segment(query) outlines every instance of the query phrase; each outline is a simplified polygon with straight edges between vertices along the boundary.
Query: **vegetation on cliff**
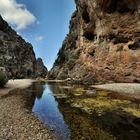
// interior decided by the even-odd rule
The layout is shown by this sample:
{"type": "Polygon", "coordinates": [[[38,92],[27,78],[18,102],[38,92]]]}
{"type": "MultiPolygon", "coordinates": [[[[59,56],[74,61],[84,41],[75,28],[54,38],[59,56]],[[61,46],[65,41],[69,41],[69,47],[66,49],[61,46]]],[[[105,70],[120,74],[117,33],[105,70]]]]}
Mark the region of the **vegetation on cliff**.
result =
{"type": "Polygon", "coordinates": [[[6,74],[4,74],[1,70],[0,73],[0,87],[3,87],[8,81],[6,74]]]}

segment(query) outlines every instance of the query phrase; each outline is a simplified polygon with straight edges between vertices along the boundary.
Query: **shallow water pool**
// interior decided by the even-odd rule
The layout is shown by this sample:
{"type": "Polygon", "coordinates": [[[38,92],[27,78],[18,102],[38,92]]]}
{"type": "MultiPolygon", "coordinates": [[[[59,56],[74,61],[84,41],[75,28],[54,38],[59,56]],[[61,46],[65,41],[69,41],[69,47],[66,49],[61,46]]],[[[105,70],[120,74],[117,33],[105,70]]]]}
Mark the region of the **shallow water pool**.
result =
{"type": "Polygon", "coordinates": [[[114,139],[123,140],[140,140],[140,130],[139,107],[139,103],[135,103],[128,99],[120,96],[116,96],[116,93],[112,93],[105,91],[99,91],[95,89],[91,89],[90,87],[86,87],[74,85],[64,85],[56,83],[57,84],[50,84],[48,83],[44,84],[38,83],[34,83],[30,89],[35,97],[34,106],[33,104],[32,111],[38,119],[53,133],[58,140],[116,140],[114,139]]]}

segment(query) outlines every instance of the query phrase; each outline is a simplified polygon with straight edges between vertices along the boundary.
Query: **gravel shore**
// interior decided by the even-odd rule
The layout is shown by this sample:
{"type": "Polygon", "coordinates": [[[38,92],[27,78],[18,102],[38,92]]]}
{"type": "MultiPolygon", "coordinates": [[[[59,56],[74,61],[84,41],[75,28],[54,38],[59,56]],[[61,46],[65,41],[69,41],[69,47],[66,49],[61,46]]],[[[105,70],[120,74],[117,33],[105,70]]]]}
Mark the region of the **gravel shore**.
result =
{"type": "Polygon", "coordinates": [[[95,85],[92,85],[91,87],[100,89],[107,90],[115,92],[127,94],[138,97],[139,96],[140,98],[140,84],[130,83],[114,83],[112,84],[95,85]]]}
{"type": "Polygon", "coordinates": [[[18,88],[23,89],[28,87],[36,80],[28,79],[17,79],[15,80],[9,80],[7,84],[6,83],[5,88],[0,89],[0,97],[6,94],[7,94],[12,90],[18,88]]]}
{"type": "Polygon", "coordinates": [[[0,97],[0,140],[54,140],[54,138],[51,134],[49,130],[45,128],[41,122],[37,119],[35,117],[32,113],[31,111],[34,100],[33,96],[27,91],[22,89],[14,89],[16,90],[12,91],[9,93],[0,97]]]}

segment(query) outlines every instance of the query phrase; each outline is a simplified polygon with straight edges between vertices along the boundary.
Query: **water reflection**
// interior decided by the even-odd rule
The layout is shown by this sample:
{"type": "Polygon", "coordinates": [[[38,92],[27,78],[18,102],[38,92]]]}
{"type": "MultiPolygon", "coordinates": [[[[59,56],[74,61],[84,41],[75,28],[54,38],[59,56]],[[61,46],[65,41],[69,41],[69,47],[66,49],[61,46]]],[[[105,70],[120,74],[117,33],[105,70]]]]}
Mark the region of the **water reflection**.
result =
{"type": "MultiPolygon", "coordinates": [[[[91,104],[92,106],[88,103],[86,108],[92,108],[92,113],[90,114],[86,113],[83,109],[86,103],[85,101],[83,105],[74,107],[72,105],[69,101],[71,100],[79,102],[86,98],[86,101],[90,101],[98,103],[97,101],[101,101],[101,103],[105,103],[108,107],[108,102],[112,105],[111,99],[105,96],[107,96],[106,92],[99,92],[103,97],[98,98],[99,94],[96,90],[93,90],[93,95],[91,90],[85,90],[85,86],[84,88],[79,87],[75,88],[71,88],[70,85],[66,85],[54,84],[45,84],[45,85],[37,83],[33,85],[32,91],[36,96],[34,105],[32,110],[35,114],[56,136],[60,140],[71,140],[69,139],[76,140],[116,140],[114,139],[123,140],[139,140],[140,136],[140,119],[130,113],[126,112],[120,108],[122,106],[126,106],[123,102],[119,102],[120,107],[118,105],[117,109],[115,106],[109,110],[97,108],[95,104],[91,104]],[[98,114],[97,111],[104,111],[105,112],[101,115],[98,114]]],[[[113,99],[115,104],[117,100],[113,99]]]]}
{"type": "Polygon", "coordinates": [[[39,99],[41,99],[44,91],[45,89],[45,88],[42,83],[33,83],[31,87],[30,86],[30,90],[32,94],[32,95],[39,99]]]}
{"type": "Polygon", "coordinates": [[[49,85],[44,85],[44,90],[43,94],[44,95],[38,96],[42,98],[37,98],[35,99],[35,103],[33,108],[32,110],[46,126],[51,130],[52,130],[57,137],[58,139],[65,140],[69,140],[70,138],[70,129],[69,129],[67,124],[65,122],[63,116],[59,110],[58,108],[58,104],[54,97],[53,95],[52,97],[52,91],[50,89],[49,85]]]}

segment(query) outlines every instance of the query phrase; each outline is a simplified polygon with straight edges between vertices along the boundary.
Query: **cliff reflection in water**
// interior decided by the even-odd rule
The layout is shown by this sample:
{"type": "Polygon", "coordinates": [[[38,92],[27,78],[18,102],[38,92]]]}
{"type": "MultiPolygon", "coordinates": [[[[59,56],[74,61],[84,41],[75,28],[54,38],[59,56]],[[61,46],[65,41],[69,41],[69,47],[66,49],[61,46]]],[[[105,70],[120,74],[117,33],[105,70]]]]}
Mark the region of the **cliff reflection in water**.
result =
{"type": "Polygon", "coordinates": [[[30,88],[32,92],[33,96],[37,97],[35,98],[41,99],[43,94],[43,92],[45,88],[42,83],[33,83],[31,87],[30,88]]]}
{"type": "MultiPolygon", "coordinates": [[[[107,139],[108,140],[113,140],[117,139],[122,140],[133,140],[131,139],[139,140],[140,136],[140,131],[139,118],[119,108],[122,106],[125,106],[125,103],[129,103],[129,101],[122,101],[118,102],[118,100],[114,99],[113,100],[108,97],[99,97],[95,90],[92,96],[89,92],[88,95],[85,94],[86,90],[82,90],[88,87],[74,86],[59,84],[41,84],[35,83],[33,86],[33,92],[36,96],[33,108],[32,110],[37,117],[45,124],[47,128],[49,128],[58,139],[65,140],[71,140],[69,139],[76,140],[82,139],[91,140],[99,140],[99,139],[103,140],[107,139]],[[107,102],[107,105],[111,103],[111,105],[115,102],[119,103],[120,107],[114,107],[116,104],[112,107],[110,109],[106,109],[105,106],[101,108],[96,108],[97,104],[90,106],[90,100],[96,102],[100,99],[102,104],[107,102]],[[87,113],[84,109],[85,105],[87,109],[91,108],[92,109],[91,113],[87,113]],[[77,106],[74,106],[74,103],[79,103],[84,100],[87,100],[82,104],[77,104],[77,106]]],[[[104,95],[106,94],[102,93],[104,95]]]]}
{"type": "Polygon", "coordinates": [[[67,139],[68,140],[70,139],[70,130],[64,120],[63,116],[59,110],[58,108],[58,104],[55,98],[52,94],[52,90],[51,92],[50,87],[47,83],[46,85],[42,85],[44,89],[43,94],[43,96],[41,93],[40,97],[38,93],[37,95],[39,96],[35,99],[35,102],[32,110],[37,117],[45,124],[47,128],[49,128],[58,139],[65,140],[67,139]]]}

